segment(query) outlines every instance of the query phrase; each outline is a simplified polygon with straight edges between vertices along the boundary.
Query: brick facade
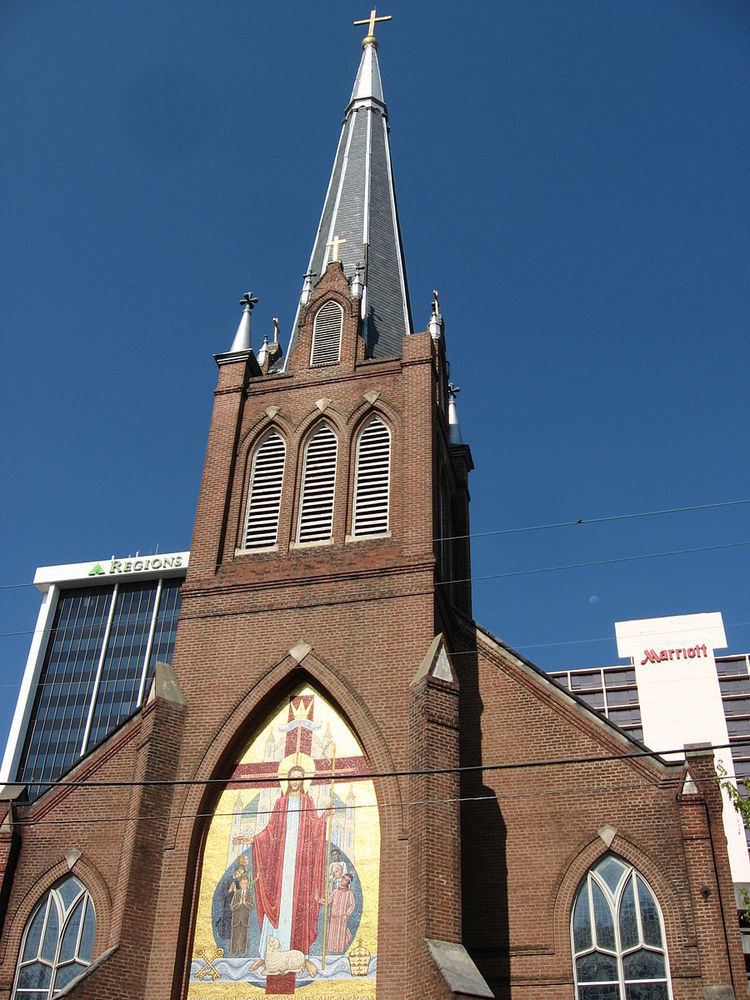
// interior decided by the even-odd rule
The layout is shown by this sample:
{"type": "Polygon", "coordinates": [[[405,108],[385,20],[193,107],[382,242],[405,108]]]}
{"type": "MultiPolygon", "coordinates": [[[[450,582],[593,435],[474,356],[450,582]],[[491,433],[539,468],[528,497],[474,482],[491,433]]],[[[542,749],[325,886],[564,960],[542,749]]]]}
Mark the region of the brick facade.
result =
{"type": "Polygon", "coordinates": [[[663,912],[674,998],[692,1000],[745,995],[745,976],[711,755],[692,750],[689,765],[697,790],[683,790],[685,764],[638,759],[559,764],[560,759],[623,756],[638,747],[471,620],[470,589],[463,581],[471,574],[468,540],[434,544],[433,538],[468,534],[468,448],[450,446],[444,408],[447,378],[443,342],[421,332],[405,339],[401,358],[365,360],[357,311],[340,265],[331,263],[300,318],[300,331],[285,373],[261,375],[252,355],[222,355],[173,666],[176,685],[158,677],[150,702],[67,776],[74,781],[151,781],[165,784],[53,788],[31,805],[15,804],[0,832],[3,916],[0,944],[0,998],[10,998],[23,929],[42,894],[71,868],[92,894],[97,912],[96,956],[104,957],[65,995],[102,1000],[181,1000],[186,991],[204,838],[220,789],[206,781],[227,775],[263,718],[302,680],[314,686],[343,713],[362,744],[376,779],[381,825],[378,998],[392,1000],[480,995],[455,992],[432,958],[425,940],[464,944],[496,996],[522,1000],[570,1000],[574,994],[570,933],[571,904],[585,872],[609,849],[637,867],[655,892],[663,912]],[[391,519],[387,538],[351,538],[354,449],[358,430],[373,411],[392,429],[391,519]],[[306,437],[322,418],[336,430],[339,443],[333,535],[328,544],[295,543],[301,463],[306,437]],[[250,553],[241,548],[252,449],[270,425],[279,428],[288,448],[276,550],[250,553]],[[345,310],[340,364],[309,368],[313,316],[330,297],[345,310]],[[422,665],[437,633],[443,633],[450,661],[449,679],[422,665]],[[482,771],[479,766],[520,762],[551,766],[482,771]],[[426,769],[443,769],[435,775],[400,774],[426,769]]]}

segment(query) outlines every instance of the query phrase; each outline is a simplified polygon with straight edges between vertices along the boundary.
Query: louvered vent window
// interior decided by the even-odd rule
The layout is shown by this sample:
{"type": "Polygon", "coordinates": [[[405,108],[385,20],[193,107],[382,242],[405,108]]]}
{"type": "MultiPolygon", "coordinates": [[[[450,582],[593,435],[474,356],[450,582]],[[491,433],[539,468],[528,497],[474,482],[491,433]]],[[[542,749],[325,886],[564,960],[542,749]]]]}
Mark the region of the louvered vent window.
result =
{"type": "Polygon", "coordinates": [[[356,477],[353,524],[353,535],[358,536],[382,534],[388,532],[391,438],[390,431],[380,418],[372,417],[359,436],[356,461],[356,477]]]}
{"type": "Polygon", "coordinates": [[[337,455],[337,438],[330,426],[322,423],[309,439],[305,451],[300,510],[299,533],[298,542],[324,541],[331,537],[332,531],[337,455]]]}
{"type": "Polygon", "coordinates": [[[270,431],[256,449],[252,464],[244,548],[254,548],[273,547],[277,542],[280,506],[284,470],[285,452],[285,442],[278,432],[270,431]]]}
{"type": "Polygon", "coordinates": [[[329,300],[317,312],[314,320],[311,359],[311,366],[325,366],[337,364],[340,359],[341,341],[343,325],[343,308],[337,303],[329,300]]]}

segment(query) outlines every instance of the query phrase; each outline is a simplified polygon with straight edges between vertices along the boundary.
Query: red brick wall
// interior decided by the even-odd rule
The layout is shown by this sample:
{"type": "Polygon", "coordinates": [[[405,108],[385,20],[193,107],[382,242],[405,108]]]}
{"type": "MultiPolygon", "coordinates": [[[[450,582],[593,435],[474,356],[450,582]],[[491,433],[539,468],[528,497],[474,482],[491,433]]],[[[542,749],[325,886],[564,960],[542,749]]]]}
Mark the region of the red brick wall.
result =
{"type": "MultiPolygon", "coordinates": [[[[744,969],[732,895],[718,789],[706,778],[715,800],[700,800],[702,831],[707,832],[706,810],[712,818],[712,839],[703,840],[704,850],[718,859],[718,873],[704,857],[701,877],[720,882],[726,905],[723,912],[717,890],[707,902],[700,894],[690,866],[690,829],[679,797],[685,765],[662,765],[644,759],[611,761],[465,773],[461,794],[467,797],[487,796],[487,801],[465,802],[462,811],[464,943],[500,996],[552,999],[574,995],[569,912],[584,873],[609,849],[596,831],[608,823],[618,831],[610,848],[640,870],[657,896],[664,916],[674,997],[702,999],[704,986],[734,985],[738,997],[744,994],[744,969]]],[[[490,639],[479,636],[478,655],[461,656],[462,764],[531,762],[551,762],[568,758],[628,754],[636,747],[490,639]]],[[[462,651],[478,647],[471,628],[463,628],[453,639],[462,651]]]]}

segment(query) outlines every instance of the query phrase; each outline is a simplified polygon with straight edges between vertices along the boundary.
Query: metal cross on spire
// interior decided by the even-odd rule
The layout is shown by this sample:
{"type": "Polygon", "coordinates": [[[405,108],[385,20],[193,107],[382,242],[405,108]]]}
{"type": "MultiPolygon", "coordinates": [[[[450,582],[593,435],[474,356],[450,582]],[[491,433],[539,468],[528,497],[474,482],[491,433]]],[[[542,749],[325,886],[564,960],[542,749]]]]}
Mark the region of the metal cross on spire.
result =
{"type": "Polygon", "coordinates": [[[332,248],[329,262],[340,262],[340,246],[346,243],[348,241],[335,234],[332,239],[325,245],[332,248]]]}
{"type": "Polygon", "coordinates": [[[392,19],[392,15],[387,15],[377,16],[377,10],[372,8],[369,18],[354,21],[353,26],[367,25],[368,29],[367,34],[361,43],[363,47],[371,43],[376,49],[378,44],[375,34],[375,27],[376,23],[384,22],[392,19]]]}

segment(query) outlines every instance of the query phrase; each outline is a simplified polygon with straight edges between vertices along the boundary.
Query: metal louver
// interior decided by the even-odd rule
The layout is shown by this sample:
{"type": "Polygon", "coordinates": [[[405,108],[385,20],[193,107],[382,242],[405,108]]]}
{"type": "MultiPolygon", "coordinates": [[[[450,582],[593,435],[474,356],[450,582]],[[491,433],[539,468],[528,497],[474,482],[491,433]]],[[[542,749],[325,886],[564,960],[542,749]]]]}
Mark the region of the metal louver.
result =
{"type": "Polygon", "coordinates": [[[273,547],[277,541],[281,495],[285,460],[285,444],[283,438],[275,431],[271,431],[256,449],[253,459],[248,500],[248,508],[244,544],[245,548],[273,547]]]}
{"type": "Polygon", "coordinates": [[[305,451],[301,498],[298,542],[322,541],[331,538],[332,530],[337,457],[337,437],[328,424],[321,424],[309,439],[305,451]]]}
{"type": "Polygon", "coordinates": [[[359,437],[356,464],[356,478],[353,521],[353,536],[384,534],[388,531],[389,521],[389,495],[391,438],[390,431],[381,419],[373,416],[367,424],[359,437]]]}
{"type": "Polygon", "coordinates": [[[329,300],[317,312],[314,320],[311,359],[311,366],[325,366],[337,364],[340,359],[341,341],[343,326],[343,308],[337,303],[329,300]]]}

